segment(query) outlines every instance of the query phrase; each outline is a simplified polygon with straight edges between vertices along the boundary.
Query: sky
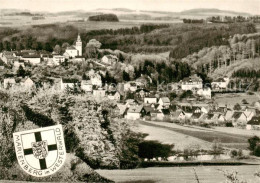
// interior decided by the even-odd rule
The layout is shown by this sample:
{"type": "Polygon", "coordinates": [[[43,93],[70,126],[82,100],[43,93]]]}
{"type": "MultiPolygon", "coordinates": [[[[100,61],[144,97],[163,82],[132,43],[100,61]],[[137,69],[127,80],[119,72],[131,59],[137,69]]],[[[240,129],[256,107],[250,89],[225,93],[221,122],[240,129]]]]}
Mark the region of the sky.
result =
{"type": "Polygon", "coordinates": [[[0,0],[0,9],[12,8],[17,9],[25,9],[33,11],[44,11],[53,12],[75,10],[93,10],[99,8],[104,8],[108,9],[115,8],[126,8],[136,10],[150,10],[165,11],[178,12],[195,8],[215,8],[223,10],[229,10],[233,11],[244,12],[254,14],[260,14],[260,0],[0,0]]]}

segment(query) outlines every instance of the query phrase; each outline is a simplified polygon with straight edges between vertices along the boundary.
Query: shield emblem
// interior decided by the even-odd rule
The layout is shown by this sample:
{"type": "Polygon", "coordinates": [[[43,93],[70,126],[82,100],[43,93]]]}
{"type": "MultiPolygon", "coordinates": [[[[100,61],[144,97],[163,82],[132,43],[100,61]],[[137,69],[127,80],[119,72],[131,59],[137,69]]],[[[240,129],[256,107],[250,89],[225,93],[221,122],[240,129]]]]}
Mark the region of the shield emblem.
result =
{"type": "Polygon", "coordinates": [[[19,132],[14,133],[13,135],[16,153],[17,159],[19,164],[24,171],[33,176],[42,177],[50,175],[55,173],[61,168],[65,161],[66,156],[66,152],[63,134],[62,128],[61,124],[53,126],[31,130],[19,132]]]}

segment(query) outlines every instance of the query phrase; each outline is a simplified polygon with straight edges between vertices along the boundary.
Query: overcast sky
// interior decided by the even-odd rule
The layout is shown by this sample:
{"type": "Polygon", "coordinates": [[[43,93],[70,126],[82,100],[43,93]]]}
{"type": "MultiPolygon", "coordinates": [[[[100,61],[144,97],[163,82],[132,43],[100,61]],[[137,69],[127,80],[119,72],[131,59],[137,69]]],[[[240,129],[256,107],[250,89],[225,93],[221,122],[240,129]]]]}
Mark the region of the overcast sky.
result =
{"type": "Polygon", "coordinates": [[[26,9],[34,11],[48,11],[52,12],[83,9],[81,10],[91,10],[99,8],[127,8],[135,10],[149,10],[168,11],[179,12],[185,10],[196,8],[216,8],[224,10],[230,10],[234,11],[245,12],[253,14],[260,14],[260,0],[0,0],[0,9],[7,8],[26,9]]]}

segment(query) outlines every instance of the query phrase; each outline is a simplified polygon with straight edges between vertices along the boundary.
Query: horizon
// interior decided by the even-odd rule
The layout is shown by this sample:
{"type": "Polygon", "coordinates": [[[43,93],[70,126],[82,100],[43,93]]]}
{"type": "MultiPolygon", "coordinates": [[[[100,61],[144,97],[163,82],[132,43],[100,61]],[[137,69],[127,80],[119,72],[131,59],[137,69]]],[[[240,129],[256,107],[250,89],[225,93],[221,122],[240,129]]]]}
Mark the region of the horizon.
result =
{"type": "Polygon", "coordinates": [[[178,13],[184,11],[194,9],[217,9],[225,11],[232,11],[242,13],[248,13],[252,15],[259,15],[260,5],[260,0],[235,0],[196,0],[198,1],[190,0],[132,0],[130,1],[114,0],[53,0],[0,0],[1,5],[1,9],[8,9],[27,10],[33,12],[49,12],[53,13],[65,11],[93,11],[99,9],[110,9],[123,8],[138,11],[142,10],[149,11],[161,11],[174,12],[178,13]]]}

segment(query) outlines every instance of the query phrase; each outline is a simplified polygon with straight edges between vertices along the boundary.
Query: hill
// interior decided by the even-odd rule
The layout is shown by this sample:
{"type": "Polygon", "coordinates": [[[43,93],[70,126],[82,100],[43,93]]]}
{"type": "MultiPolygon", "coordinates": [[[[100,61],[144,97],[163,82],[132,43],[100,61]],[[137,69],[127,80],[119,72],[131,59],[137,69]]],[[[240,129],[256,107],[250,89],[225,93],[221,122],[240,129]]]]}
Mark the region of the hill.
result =
{"type": "Polygon", "coordinates": [[[88,21],[99,21],[114,22],[119,22],[119,21],[118,17],[114,14],[104,14],[100,15],[90,16],[88,19],[88,21]]]}

